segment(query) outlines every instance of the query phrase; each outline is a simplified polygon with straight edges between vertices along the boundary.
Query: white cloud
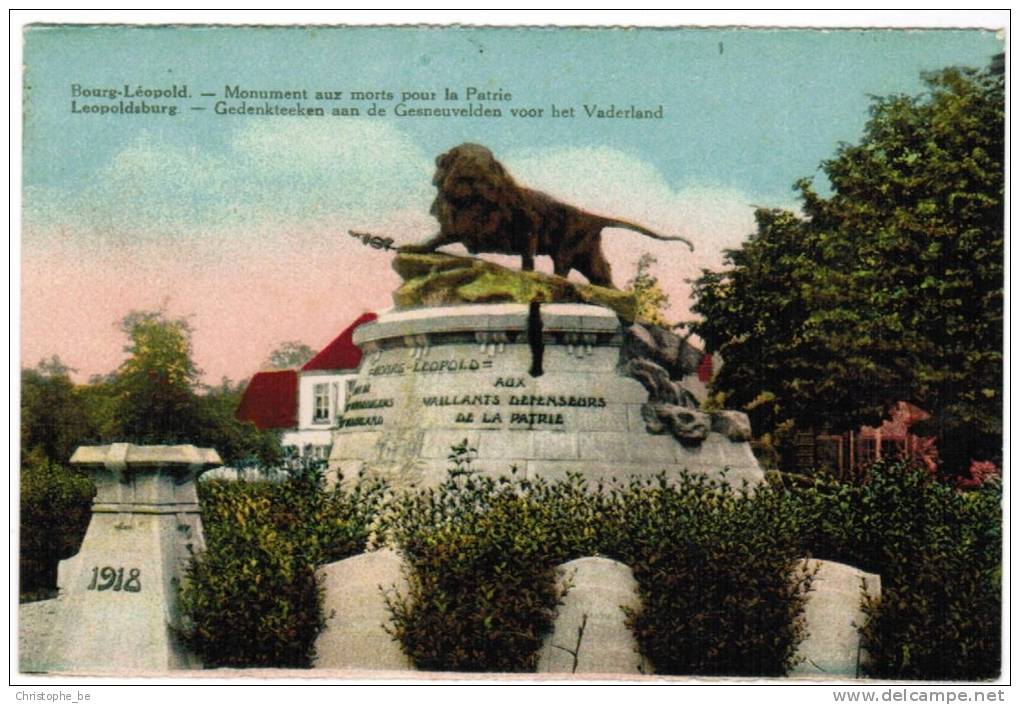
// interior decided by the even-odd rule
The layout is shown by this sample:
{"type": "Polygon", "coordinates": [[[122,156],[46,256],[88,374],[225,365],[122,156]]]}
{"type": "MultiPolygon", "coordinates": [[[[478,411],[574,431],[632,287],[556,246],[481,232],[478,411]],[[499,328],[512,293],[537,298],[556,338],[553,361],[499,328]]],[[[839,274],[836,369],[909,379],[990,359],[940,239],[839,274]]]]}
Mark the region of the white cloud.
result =
{"type": "MultiPolygon", "coordinates": [[[[74,194],[47,189],[26,190],[26,223],[52,226],[40,229],[116,248],[141,245],[191,247],[190,257],[243,261],[251,258],[254,245],[312,252],[352,228],[390,234],[400,243],[419,239],[436,229],[427,209],[435,193],[431,184],[433,161],[404,132],[386,123],[364,120],[291,122],[282,120],[251,121],[231,136],[218,151],[204,151],[144,133],[124,147],[99,171],[91,185],[74,194]]],[[[497,154],[519,182],[591,211],[630,220],[667,235],[682,235],[695,243],[694,254],[681,243],[660,242],[626,230],[607,229],[602,242],[619,287],[633,274],[634,263],[642,252],[652,253],[659,261],[655,271],[674,300],[676,315],[684,315],[691,288],[683,281],[722,264],[722,249],[736,247],[754,230],[752,197],[736,188],[713,185],[674,186],[650,163],[610,147],[589,147],[497,154]]]]}
{"type": "Polygon", "coordinates": [[[331,123],[306,123],[302,126],[283,129],[270,122],[254,123],[237,134],[232,142],[233,151],[240,157],[251,202],[273,193],[273,201],[279,200],[277,189],[282,187],[292,199],[289,205],[277,204],[278,208],[300,209],[291,215],[310,213],[322,215],[338,211],[359,212],[400,210],[418,202],[427,211],[430,195],[432,160],[417,147],[406,134],[384,123],[362,120],[331,123]]]}
{"type": "Polygon", "coordinates": [[[755,230],[753,197],[736,188],[705,184],[675,187],[652,165],[636,157],[608,147],[593,147],[507,154],[504,163],[519,183],[546,192],[563,201],[599,214],[636,222],[664,235],[681,235],[695,243],[693,254],[684,244],[657,241],[623,229],[606,229],[603,236],[603,248],[614,269],[614,280],[619,287],[633,274],[635,263],[642,252],[649,252],[659,260],[654,270],[673,302],[671,313],[676,318],[686,318],[691,287],[684,281],[698,276],[702,268],[718,268],[722,263],[722,249],[738,247],[755,230]]]}
{"type": "Polygon", "coordinates": [[[639,158],[608,147],[563,149],[507,156],[506,164],[519,183],[547,192],[564,201],[599,214],[630,220],[667,235],[681,235],[693,241],[698,249],[707,253],[738,244],[754,230],[752,198],[736,188],[710,185],[697,185],[674,188],[658,170],[639,158]]]}
{"type": "Polygon", "coordinates": [[[189,234],[217,229],[265,229],[309,223],[363,221],[373,216],[406,210],[428,211],[432,162],[404,133],[383,123],[356,120],[302,123],[254,120],[235,133],[223,149],[212,152],[181,146],[144,132],[118,152],[98,172],[94,180],[78,192],[63,192],[52,189],[26,189],[25,217],[27,223],[85,230],[108,239],[159,240],[169,234],[185,239],[189,234]]]}

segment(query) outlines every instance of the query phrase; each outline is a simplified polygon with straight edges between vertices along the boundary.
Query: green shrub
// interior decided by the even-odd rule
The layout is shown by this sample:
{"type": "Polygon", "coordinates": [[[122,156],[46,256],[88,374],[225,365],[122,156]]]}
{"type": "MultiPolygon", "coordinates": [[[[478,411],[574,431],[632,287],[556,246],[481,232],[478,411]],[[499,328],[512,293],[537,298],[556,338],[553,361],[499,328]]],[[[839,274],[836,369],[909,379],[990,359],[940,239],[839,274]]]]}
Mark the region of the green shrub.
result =
{"type": "Polygon", "coordinates": [[[393,617],[393,633],[418,668],[428,670],[515,672],[534,671],[543,637],[550,631],[558,598],[553,568],[563,559],[563,538],[549,520],[557,507],[549,502],[550,487],[546,483],[465,475],[449,477],[441,486],[405,496],[397,506],[392,528],[410,569],[408,594],[387,597],[393,617]]]}
{"type": "Polygon", "coordinates": [[[38,450],[26,455],[21,466],[20,485],[19,559],[20,591],[24,595],[51,596],[56,587],[58,562],[78,552],[91,518],[91,504],[95,491],[92,481],[82,473],[68,469],[48,459],[38,450]]]}
{"type": "Polygon", "coordinates": [[[371,524],[385,494],[382,484],[368,481],[326,490],[319,470],[312,468],[280,482],[210,480],[199,484],[207,549],[192,559],[181,595],[182,610],[192,625],[185,637],[208,667],[309,667],[314,659],[313,643],[324,625],[321,589],[315,574],[316,566],[364,551],[371,524]]]}
{"type": "Polygon", "coordinates": [[[420,669],[499,672],[534,671],[543,637],[550,632],[559,598],[553,571],[558,564],[583,556],[603,555],[630,565],[638,582],[644,608],[627,616],[642,652],[662,674],[777,676],[787,673],[805,629],[800,615],[811,579],[797,559],[804,556],[841,561],[882,575],[882,599],[864,604],[871,620],[862,630],[874,677],[936,680],[993,678],[999,671],[1001,643],[1001,486],[996,482],[964,494],[902,464],[875,466],[860,486],[818,481],[785,488],[782,482],[743,492],[693,476],[632,482],[626,486],[590,486],[577,475],[561,481],[482,477],[471,470],[471,448],[454,448],[451,476],[439,487],[408,492],[388,504],[384,485],[363,481],[327,492],[314,472],[279,483],[214,481],[200,484],[208,550],[193,562],[182,601],[195,626],[189,638],[210,666],[308,666],[323,619],[315,566],[361,552],[375,531],[395,541],[409,565],[407,593],[388,596],[393,634],[420,669]]]}
{"type": "Polygon", "coordinates": [[[899,462],[871,467],[866,482],[857,486],[822,483],[792,493],[805,522],[805,545],[818,557],[842,561],[881,575],[882,599],[865,604],[871,618],[862,633],[872,658],[868,674],[889,679],[968,680],[995,678],[1001,669],[1001,485],[994,481],[973,492],[961,492],[930,477],[925,471],[899,462]]]}
{"type": "Polygon", "coordinates": [[[674,481],[635,481],[619,496],[626,519],[625,544],[618,549],[620,559],[631,566],[640,587],[643,608],[628,618],[643,654],[651,660],[658,674],[781,676],[792,666],[797,643],[803,638],[802,609],[811,578],[801,560],[799,518],[791,509],[785,492],[764,487],[755,492],[734,490],[699,477],[683,475],[674,481]]]}
{"type": "Polygon", "coordinates": [[[553,568],[581,556],[604,555],[632,565],[646,607],[629,618],[639,642],[659,673],[782,675],[802,634],[798,621],[809,576],[795,575],[799,530],[781,491],[741,492],[684,476],[675,486],[662,481],[633,483],[628,487],[590,487],[577,475],[563,481],[479,477],[464,468],[463,456],[471,450],[461,445],[451,457],[457,465],[444,485],[405,496],[398,505],[392,529],[410,568],[408,594],[389,596],[394,634],[418,668],[430,670],[491,671],[534,671],[543,637],[550,632],[558,599],[553,568]]]}

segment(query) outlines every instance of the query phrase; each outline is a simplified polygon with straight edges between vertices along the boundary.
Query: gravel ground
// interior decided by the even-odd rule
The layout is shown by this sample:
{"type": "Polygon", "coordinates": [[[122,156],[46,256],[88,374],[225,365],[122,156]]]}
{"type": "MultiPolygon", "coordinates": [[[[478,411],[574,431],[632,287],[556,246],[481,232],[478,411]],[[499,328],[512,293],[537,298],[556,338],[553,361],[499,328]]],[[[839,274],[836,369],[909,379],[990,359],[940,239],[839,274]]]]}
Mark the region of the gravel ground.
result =
{"type": "Polygon", "coordinates": [[[18,612],[19,626],[19,671],[24,672],[37,672],[41,670],[43,651],[52,633],[59,603],[57,599],[49,599],[35,602],[20,604],[18,612]]]}

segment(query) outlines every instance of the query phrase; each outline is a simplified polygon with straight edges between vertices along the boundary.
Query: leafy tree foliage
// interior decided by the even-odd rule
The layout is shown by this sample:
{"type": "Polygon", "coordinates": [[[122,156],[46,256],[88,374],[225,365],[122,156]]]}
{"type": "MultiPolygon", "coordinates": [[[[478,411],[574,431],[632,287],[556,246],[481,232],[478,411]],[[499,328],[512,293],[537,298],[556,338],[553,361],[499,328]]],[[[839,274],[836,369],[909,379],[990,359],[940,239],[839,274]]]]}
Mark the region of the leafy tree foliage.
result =
{"type": "Polygon", "coordinates": [[[204,480],[199,483],[207,548],[191,560],[181,595],[181,606],[192,626],[184,636],[209,667],[308,667],[314,658],[314,643],[328,616],[323,612],[321,586],[314,575],[317,567],[364,551],[388,489],[383,482],[359,478],[327,488],[318,463],[295,467],[281,482],[204,480]]]}
{"type": "Polygon", "coordinates": [[[205,387],[198,382],[199,371],[192,359],[191,328],[186,320],[169,318],[162,312],[144,312],[134,311],[124,318],[121,326],[131,341],[126,350],[131,354],[113,376],[107,387],[114,393],[110,439],[140,443],[187,443],[216,448],[225,464],[271,466],[282,459],[282,449],[275,434],[259,432],[250,422],[241,422],[233,415],[245,386],[225,379],[216,387],[205,387]]]}
{"type": "Polygon", "coordinates": [[[704,273],[695,283],[696,311],[705,318],[693,328],[726,362],[713,384],[733,404],[749,410],[758,429],[771,430],[789,423],[842,430],[877,422],[889,404],[904,399],[930,411],[944,462],[954,472],[974,458],[996,460],[1001,456],[1003,291],[1004,97],[1001,73],[953,68],[924,76],[929,91],[918,97],[898,95],[876,100],[860,144],[840,146],[835,157],[821,165],[833,188],[830,197],[818,194],[807,179],[795,184],[804,202],[804,218],[785,211],[758,210],[756,234],[738,250],[727,252],[727,271],[704,273]]]}
{"type": "Polygon", "coordinates": [[[90,516],[90,505],[94,490],[91,480],[65,466],[76,447],[96,437],[98,427],[90,416],[86,399],[68,375],[72,371],[55,356],[41,362],[34,368],[22,370],[21,387],[19,550],[19,591],[25,598],[48,597],[48,591],[55,589],[57,564],[77,552],[90,516]]]}
{"type": "Polygon", "coordinates": [[[149,444],[194,442],[200,428],[200,413],[195,393],[199,372],[192,359],[191,329],[186,319],[170,319],[162,312],[133,311],[122,320],[121,327],[131,342],[125,349],[129,356],[117,371],[113,384],[116,399],[115,422],[122,440],[149,444]]]}
{"type": "Polygon", "coordinates": [[[23,455],[35,449],[45,457],[64,464],[78,445],[95,436],[97,432],[96,424],[90,417],[87,401],[81,391],[72,381],[69,374],[72,370],[62,363],[58,357],[54,356],[49,359],[41,361],[36,368],[23,370],[21,377],[21,446],[23,455]]]}
{"type": "Polygon", "coordinates": [[[87,384],[78,386],[77,391],[82,400],[88,416],[96,431],[94,438],[96,442],[103,443],[110,442],[119,438],[116,416],[117,399],[114,387],[116,379],[115,373],[110,373],[103,375],[93,375],[87,384]]]}
{"type": "Polygon", "coordinates": [[[868,483],[857,485],[820,480],[789,493],[789,514],[795,517],[805,549],[815,557],[847,563],[881,575],[881,598],[866,600],[863,606],[869,620],[860,625],[865,647],[871,658],[865,668],[871,676],[888,679],[975,680],[995,678],[1000,674],[1002,642],[1002,484],[996,480],[987,481],[973,491],[961,492],[947,483],[934,480],[924,468],[901,462],[876,464],[868,469],[868,483]]]}
{"type": "Polygon", "coordinates": [[[55,588],[57,562],[76,552],[88,523],[93,483],[65,465],[79,445],[117,442],[152,443],[188,443],[217,449],[223,462],[234,467],[252,466],[271,467],[281,463],[283,453],[277,434],[259,431],[252,423],[236,420],[234,413],[244,386],[225,380],[217,387],[202,387],[191,354],[190,328],[183,319],[170,319],[161,312],[132,312],[120,324],[130,340],[129,357],[116,372],[92,378],[88,385],[76,385],[68,375],[72,371],[55,356],[21,372],[21,502],[20,545],[22,592],[35,592],[55,588]]]}
{"type": "Polygon", "coordinates": [[[301,341],[287,341],[282,343],[271,353],[267,363],[270,368],[277,370],[299,368],[313,358],[317,351],[301,341]]]}
{"type": "Polygon", "coordinates": [[[200,428],[192,442],[198,445],[216,448],[224,463],[234,468],[253,467],[271,468],[279,465],[285,459],[278,432],[259,431],[252,422],[237,419],[235,414],[247,383],[243,381],[235,383],[224,377],[220,384],[212,387],[202,387],[198,400],[200,428]]]}
{"type": "Polygon", "coordinates": [[[803,530],[784,493],[766,488],[733,492],[733,488],[686,475],[670,483],[663,477],[590,485],[578,474],[556,481],[482,475],[471,466],[474,450],[465,442],[452,448],[450,472],[442,485],[403,494],[383,522],[409,565],[407,593],[387,596],[394,634],[419,669],[436,670],[526,672],[535,670],[544,637],[551,631],[560,594],[555,577],[555,566],[582,556],[606,556],[630,566],[638,583],[644,609],[624,612],[641,650],[659,674],[738,675],[782,675],[792,665],[794,647],[804,634],[799,617],[810,576],[797,568],[803,530]]]}
{"type": "Polygon", "coordinates": [[[657,259],[649,253],[643,253],[638,260],[634,277],[627,282],[625,290],[635,293],[637,297],[637,308],[636,317],[638,321],[666,327],[670,325],[663,313],[671,307],[668,295],[662,290],[657,277],[651,274],[651,267],[657,263],[657,259]]]}
{"type": "Polygon", "coordinates": [[[642,610],[628,613],[628,622],[642,653],[652,661],[656,673],[725,676],[783,676],[796,662],[796,646],[806,635],[802,613],[813,575],[801,561],[803,528],[785,493],[764,487],[753,491],[746,486],[735,492],[728,486],[686,474],[669,483],[663,475],[653,480],[633,481],[617,495],[624,520],[618,555],[632,568],[642,600],[642,610]]]}

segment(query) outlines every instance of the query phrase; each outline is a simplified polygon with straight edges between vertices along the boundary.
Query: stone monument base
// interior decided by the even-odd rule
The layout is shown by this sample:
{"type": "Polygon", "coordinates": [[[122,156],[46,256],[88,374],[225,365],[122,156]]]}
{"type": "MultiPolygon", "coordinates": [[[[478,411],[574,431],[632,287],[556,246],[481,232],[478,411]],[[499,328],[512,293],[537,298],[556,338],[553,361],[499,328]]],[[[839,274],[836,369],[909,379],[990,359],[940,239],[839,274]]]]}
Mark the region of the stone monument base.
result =
{"type": "Polygon", "coordinates": [[[55,612],[48,642],[35,667],[43,671],[158,674],[169,670],[201,667],[199,660],[184,647],[177,635],[185,627],[177,606],[177,596],[190,555],[205,548],[194,479],[203,471],[221,464],[216,451],[189,446],[142,446],[118,443],[105,446],[84,446],[77,449],[70,462],[86,471],[95,481],[97,493],[93,503],[91,520],[78,554],[60,563],[58,571],[59,600],[54,601],[55,612]]]}
{"type": "Polygon", "coordinates": [[[413,671],[413,663],[402,651],[399,643],[385,629],[390,623],[390,613],[386,605],[385,594],[394,591],[405,594],[408,590],[402,569],[402,557],[391,548],[358,555],[320,567],[318,572],[323,584],[326,625],[316,642],[314,668],[353,671],[413,671]]]}
{"type": "Polygon", "coordinates": [[[349,479],[361,471],[388,479],[396,486],[435,485],[447,477],[452,446],[466,442],[473,451],[471,470],[498,476],[516,468],[518,477],[559,479],[576,472],[591,481],[672,475],[687,471],[734,484],[761,484],[765,475],[751,452],[746,417],[731,411],[712,416],[691,410],[695,434],[682,442],[649,413],[649,390],[630,373],[624,347],[624,331],[616,314],[605,307],[580,304],[479,304],[391,312],[357,329],[354,340],[365,354],[334,438],[329,468],[349,479]]]}

